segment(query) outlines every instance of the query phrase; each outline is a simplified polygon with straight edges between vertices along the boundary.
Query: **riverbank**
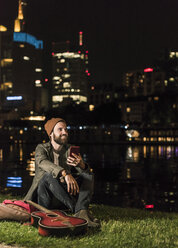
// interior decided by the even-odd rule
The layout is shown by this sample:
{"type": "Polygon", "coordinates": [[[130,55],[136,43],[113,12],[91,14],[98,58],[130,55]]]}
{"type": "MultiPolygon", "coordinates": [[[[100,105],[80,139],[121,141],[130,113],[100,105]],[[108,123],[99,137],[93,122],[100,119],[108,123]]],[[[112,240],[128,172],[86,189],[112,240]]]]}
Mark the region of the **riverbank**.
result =
{"type": "Polygon", "coordinates": [[[69,247],[74,248],[109,248],[144,248],[174,248],[178,247],[178,233],[177,229],[178,223],[178,214],[176,213],[153,212],[135,209],[114,207],[103,205],[92,205],[92,210],[95,216],[101,220],[101,229],[89,229],[85,235],[72,237],[66,236],[61,238],[53,237],[43,237],[38,234],[38,230],[34,227],[30,226],[26,226],[16,222],[0,222],[0,243],[22,247],[58,248],[60,247],[65,248],[69,247]]]}

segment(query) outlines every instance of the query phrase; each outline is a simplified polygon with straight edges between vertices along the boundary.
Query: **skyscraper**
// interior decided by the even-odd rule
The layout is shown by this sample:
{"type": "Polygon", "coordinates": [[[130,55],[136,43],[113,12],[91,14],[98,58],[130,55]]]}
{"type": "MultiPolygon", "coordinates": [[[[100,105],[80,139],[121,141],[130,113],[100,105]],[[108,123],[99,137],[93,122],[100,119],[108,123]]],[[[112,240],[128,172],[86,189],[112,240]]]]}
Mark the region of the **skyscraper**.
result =
{"type": "Polygon", "coordinates": [[[1,99],[0,99],[2,108],[11,110],[15,109],[17,110],[21,109],[22,111],[27,113],[31,111],[37,112],[43,109],[47,106],[47,93],[43,83],[42,52],[43,54],[43,41],[38,39],[34,36],[30,34],[25,32],[25,9],[27,8],[27,4],[25,0],[19,0],[18,13],[17,17],[14,23],[14,30],[6,30],[2,33],[0,29],[0,40],[1,38],[0,49],[1,61],[0,68],[1,76],[0,74],[1,84],[1,99]]]}
{"type": "Polygon", "coordinates": [[[88,51],[84,49],[83,40],[83,32],[79,32],[79,46],[74,50],[70,50],[70,41],[64,42],[53,42],[52,45],[52,103],[52,107],[57,108],[65,104],[68,104],[75,101],[76,104],[85,103],[87,104],[88,100],[88,90],[89,78],[90,74],[88,68],[88,51]]]}

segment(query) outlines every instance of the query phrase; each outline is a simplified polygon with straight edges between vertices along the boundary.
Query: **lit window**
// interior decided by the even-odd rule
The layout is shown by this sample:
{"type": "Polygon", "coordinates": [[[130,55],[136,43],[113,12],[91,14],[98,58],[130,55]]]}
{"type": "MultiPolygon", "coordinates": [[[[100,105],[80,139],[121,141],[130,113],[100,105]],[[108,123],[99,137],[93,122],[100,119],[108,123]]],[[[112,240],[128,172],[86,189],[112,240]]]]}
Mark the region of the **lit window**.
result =
{"type": "Polygon", "coordinates": [[[52,101],[55,102],[61,102],[63,100],[63,96],[56,95],[52,97],[52,101]]]}
{"type": "Polygon", "coordinates": [[[175,52],[170,52],[169,57],[172,58],[175,56],[175,52]]]}
{"type": "Polygon", "coordinates": [[[11,88],[13,87],[13,83],[11,82],[6,82],[2,84],[1,83],[1,88],[2,90],[6,89],[11,88]]]}
{"type": "Polygon", "coordinates": [[[61,59],[60,62],[61,63],[65,63],[65,59],[61,59]]]}
{"type": "Polygon", "coordinates": [[[27,56],[24,56],[23,59],[28,61],[29,60],[31,59],[27,56]]]}
{"type": "Polygon", "coordinates": [[[169,81],[173,82],[174,80],[175,82],[175,78],[171,77],[170,79],[169,77],[169,81]]]}
{"type": "Polygon", "coordinates": [[[0,26],[0,32],[6,32],[7,30],[7,28],[5,26],[1,25],[0,26]]]}
{"type": "Polygon", "coordinates": [[[35,80],[35,86],[37,87],[41,87],[42,86],[41,81],[42,80],[35,80]]]}
{"type": "Polygon", "coordinates": [[[42,72],[42,69],[40,68],[35,68],[35,71],[38,72],[42,72]]]}
{"type": "Polygon", "coordinates": [[[129,107],[127,107],[126,110],[126,112],[129,112],[127,113],[131,112],[131,108],[129,107]]]}
{"type": "Polygon", "coordinates": [[[87,102],[87,97],[83,96],[80,96],[80,101],[83,102],[87,102]]]}
{"type": "Polygon", "coordinates": [[[154,97],[154,100],[157,101],[159,100],[159,97],[154,97]]]}
{"type": "Polygon", "coordinates": [[[71,83],[69,82],[64,82],[63,85],[64,88],[68,88],[71,87],[71,83]]]}
{"type": "Polygon", "coordinates": [[[94,105],[89,105],[89,111],[93,111],[95,107],[94,105]]]}
{"type": "Polygon", "coordinates": [[[11,58],[5,58],[1,60],[1,65],[2,67],[9,66],[13,61],[13,59],[11,58]]]}
{"type": "Polygon", "coordinates": [[[61,78],[59,76],[55,76],[54,75],[53,80],[59,80],[61,78]]]}
{"type": "Polygon", "coordinates": [[[63,74],[62,76],[65,78],[68,78],[72,75],[68,74],[63,74]]]}
{"type": "Polygon", "coordinates": [[[173,108],[175,109],[176,108],[176,104],[173,104],[173,108]]]}

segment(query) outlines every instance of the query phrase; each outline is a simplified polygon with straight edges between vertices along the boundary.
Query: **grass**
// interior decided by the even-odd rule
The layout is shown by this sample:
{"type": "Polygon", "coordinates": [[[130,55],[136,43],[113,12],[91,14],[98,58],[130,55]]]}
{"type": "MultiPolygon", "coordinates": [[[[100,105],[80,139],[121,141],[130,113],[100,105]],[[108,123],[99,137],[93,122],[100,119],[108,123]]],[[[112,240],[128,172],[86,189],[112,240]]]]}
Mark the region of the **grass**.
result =
{"type": "MultiPolygon", "coordinates": [[[[117,248],[167,248],[174,248],[178,247],[178,213],[148,212],[143,210],[114,207],[103,205],[92,205],[92,211],[101,221],[101,229],[89,229],[87,233],[82,236],[72,237],[66,236],[62,238],[52,237],[43,237],[38,234],[38,230],[32,226],[25,226],[16,222],[4,221],[0,222],[0,243],[25,247],[54,248],[117,248]]],[[[0,200],[14,198],[11,196],[5,196],[0,195],[0,200]]]]}

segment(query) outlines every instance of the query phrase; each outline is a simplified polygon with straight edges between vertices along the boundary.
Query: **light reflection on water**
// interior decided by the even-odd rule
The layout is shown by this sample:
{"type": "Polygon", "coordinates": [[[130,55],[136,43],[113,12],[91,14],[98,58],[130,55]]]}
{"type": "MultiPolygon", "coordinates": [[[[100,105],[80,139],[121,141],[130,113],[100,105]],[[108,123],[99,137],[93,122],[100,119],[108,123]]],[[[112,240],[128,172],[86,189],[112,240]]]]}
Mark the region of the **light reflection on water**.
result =
{"type": "MultiPolygon", "coordinates": [[[[178,146],[143,146],[109,145],[81,145],[81,152],[83,157],[91,166],[95,174],[95,191],[92,202],[109,204],[124,207],[134,207],[143,208],[147,205],[155,205],[155,210],[174,211],[178,211],[177,186],[178,188],[178,169],[177,165],[178,159],[178,146]]],[[[14,144],[9,146],[0,147],[0,169],[1,173],[0,184],[0,188],[1,192],[11,192],[15,194],[23,196],[26,193],[30,186],[35,173],[34,152],[36,145],[14,144]],[[7,179],[10,177],[15,179],[7,179]],[[15,180],[10,182],[9,180],[15,180]]]]}

